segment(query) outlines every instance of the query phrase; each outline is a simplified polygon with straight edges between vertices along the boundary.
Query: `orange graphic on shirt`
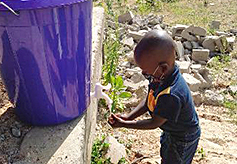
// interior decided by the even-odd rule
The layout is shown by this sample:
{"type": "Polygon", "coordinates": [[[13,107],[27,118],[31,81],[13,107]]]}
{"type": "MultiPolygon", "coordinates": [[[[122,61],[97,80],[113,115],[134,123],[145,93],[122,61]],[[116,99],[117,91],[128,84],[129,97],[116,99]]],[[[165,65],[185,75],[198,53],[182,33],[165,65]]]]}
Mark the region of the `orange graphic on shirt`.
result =
{"type": "Polygon", "coordinates": [[[155,108],[158,98],[162,95],[166,94],[170,94],[170,87],[169,87],[165,89],[158,94],[156,98],[153,96],[154,92],[152,89],[150,91],[148,95],[148,98],[147,105],[150,111],[153,112],[155,108]]]}

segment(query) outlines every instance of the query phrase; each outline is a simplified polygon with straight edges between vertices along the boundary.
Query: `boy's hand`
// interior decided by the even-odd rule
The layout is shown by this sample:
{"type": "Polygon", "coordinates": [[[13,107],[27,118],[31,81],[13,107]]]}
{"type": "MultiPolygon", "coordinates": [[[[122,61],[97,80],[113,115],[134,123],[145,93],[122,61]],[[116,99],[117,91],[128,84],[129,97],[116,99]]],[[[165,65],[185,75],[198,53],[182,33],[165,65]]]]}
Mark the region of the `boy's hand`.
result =
{"type": "Polygon", "coordinates": [[[109,124],[114,128],[123,127],[123,125],[125,121],[126,120],[122,120],[124,119],[120,116],[122,115],[118,115],[112,114],[111,115],[108,120],[109,124]]]}

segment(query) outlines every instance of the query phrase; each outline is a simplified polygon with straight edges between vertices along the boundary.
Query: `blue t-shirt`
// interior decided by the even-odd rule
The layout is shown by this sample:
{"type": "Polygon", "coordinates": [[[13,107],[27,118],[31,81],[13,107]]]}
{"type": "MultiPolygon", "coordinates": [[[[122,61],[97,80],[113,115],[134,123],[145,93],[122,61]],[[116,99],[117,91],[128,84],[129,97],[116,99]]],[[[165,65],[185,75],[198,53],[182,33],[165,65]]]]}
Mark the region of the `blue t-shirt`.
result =
{"type": "Polygon", "coordinates": [[[149,83],[149,90],[146,102],[148,108],[151,115],[153,113],[167,119],[167,120],[160,128],[165,131],[175,135],[180,135],[185,133],[190,132],[199,127],[199,121],[192,98],[189,88],[181,74],[179,70],[178,66],[175,65],[173,73],[162,82],[160,83],[149,83]]]}

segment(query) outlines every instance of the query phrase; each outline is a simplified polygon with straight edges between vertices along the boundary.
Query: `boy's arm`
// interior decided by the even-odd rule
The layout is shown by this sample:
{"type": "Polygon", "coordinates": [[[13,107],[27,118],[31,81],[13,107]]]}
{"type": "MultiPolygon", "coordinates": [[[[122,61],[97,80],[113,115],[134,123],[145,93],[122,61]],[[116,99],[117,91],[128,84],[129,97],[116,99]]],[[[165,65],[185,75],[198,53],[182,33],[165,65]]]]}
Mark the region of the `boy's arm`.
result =
{"type": "Polygon", "coordinates": [[[120,118],[123,118],[125,120],[132,120],[147,112],[148,110],[146,104],[145,106],[146,100],[145,98],[144,100],[140,102],[138,106],[127,115],[124,116],[124,115],[120,118]]]}
{"type": "Polygon", "coordinates": [[[136,121],[128,121],[124,120],[113,114],[112,115],[113,119],[110,123],[112,127],[122,127],[136,129],[143,129],[145,130],[154,129],[161,126],[163,124],[168,120],[157,115],[153,114],[151,119],[140,120],[136,121]]]}

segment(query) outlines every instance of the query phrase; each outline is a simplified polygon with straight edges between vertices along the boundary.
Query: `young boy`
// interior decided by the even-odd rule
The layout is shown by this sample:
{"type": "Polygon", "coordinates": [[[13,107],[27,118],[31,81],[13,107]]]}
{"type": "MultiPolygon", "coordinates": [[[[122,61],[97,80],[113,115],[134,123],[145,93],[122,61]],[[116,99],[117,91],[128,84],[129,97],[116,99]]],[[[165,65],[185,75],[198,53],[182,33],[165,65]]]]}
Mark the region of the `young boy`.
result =
{"type": "Polygon", "coordinates": [[[160,154],[162,159],[161,164],[190,164],[197,148],[201,132],[199,125],[199,121],[193,102],[190,91],[178,68],[175,64],[175,44],[171,37],[164,31],[153,30],[153,31],[148,32],[138,44],[135,49],[134,56],[136,63],[142,70],[144,77],[149,80],[149,92],[147,98],[143,101],[132,111],[127,115],[116,115],[112,114],[109,118],[110,125],[115,128],[120,127],[139,129],[154,129],[158,127],[163,130],[160,140],[161,145],[160,154]],[[134,119],[148,111],[152,118],[138,121],[134,120],[134,119]]]}

